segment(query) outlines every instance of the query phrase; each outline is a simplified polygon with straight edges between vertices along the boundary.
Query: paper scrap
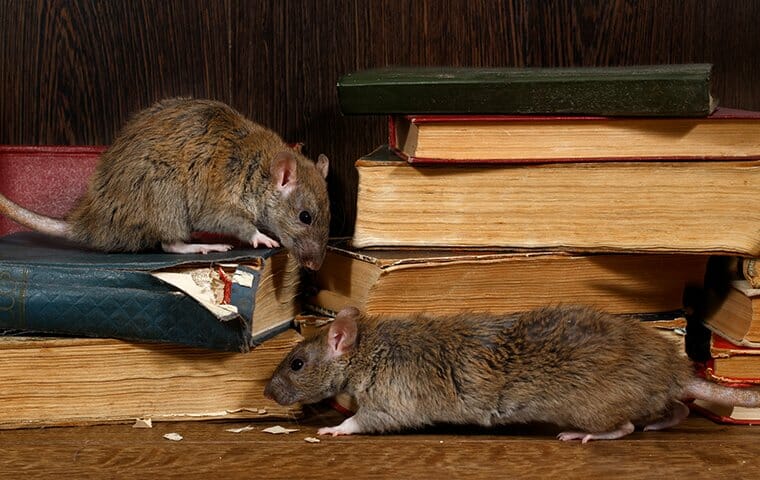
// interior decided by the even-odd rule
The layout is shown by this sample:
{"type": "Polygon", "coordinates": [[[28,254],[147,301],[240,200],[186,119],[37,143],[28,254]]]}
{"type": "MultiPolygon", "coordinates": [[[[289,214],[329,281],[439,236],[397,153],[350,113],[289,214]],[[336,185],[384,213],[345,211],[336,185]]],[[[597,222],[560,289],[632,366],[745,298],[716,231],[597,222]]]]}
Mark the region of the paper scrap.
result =
{"type": "Polygon", "coordinates": [[[173,441],[179,441],[183,439],[182,435],[172,432],[173,433],[168,433],[162,436],[166,439],[173,441]]]}
{"type": "Polygon", "coordinates": [[[246,287],[251,288],[253,287],[254,277],[251,273],[239,270],[234,273],[233,278],[233,282],[246,287]]]}
{"type": "Polygon", "coordinates": [[[235,433],[240,433],[247,432],[255,429],[254,428],[254,427],[249,425],[244,427],[227,429],[226,431],[228,432],[235,433]]]}
{"type": "Polygon", "coordinates": [[[146,418],[144,419],[136,419],[136,421],[133,425],[132,427],[135,428],[152,428],[152,419],[150,418],[146,418]]]}
{"type": "Polygon", "coordinates": [[[265,429],[262,430],[263,432],[273,434],[287,434],[298,431],[298,429],[291,429],[282,427],[278,425],[278,426],[269,427],[265,429]]]}
{"type": "Polygon", "coordinates": [[[320,441],[320,439],[313,437],[306,437],[304,440],[309,443],[319,443],[320,441]]]}
{"type": "Polygon", "coordinates": [[[259,415],[263,415],[267,413],[267,410],[262,408],[263,409],[258,409],[257,412],[259,415]]]}

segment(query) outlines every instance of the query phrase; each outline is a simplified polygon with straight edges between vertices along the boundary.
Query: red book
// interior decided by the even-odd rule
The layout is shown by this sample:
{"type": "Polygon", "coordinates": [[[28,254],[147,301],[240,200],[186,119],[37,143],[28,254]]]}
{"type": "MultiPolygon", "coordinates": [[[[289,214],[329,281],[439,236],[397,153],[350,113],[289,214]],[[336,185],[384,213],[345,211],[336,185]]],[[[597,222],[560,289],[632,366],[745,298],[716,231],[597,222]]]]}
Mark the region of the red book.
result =
{"type": "MultiPolygon", "coordinates": [[[[85,190],[89,179],[96,166],[99,157],[106,147],[100,146],[0,146],[0,193],[21,206],[50,217],[61,218],[65,216],[85,190]]],[[[0,236],[27,229],[0,214],[0,236]]]]}
{"type": "Polygon", "coordinates": [[[692,118],[658,117],[633,117],[497,115],[413,115],[389,117],[389,145],[397,154],[415,164],[484,163],[504,164],[513,163],[544,163],[563,162],[668,160],[666,161],[760,159],[760,112],[718,108],[711,116],[692,118]]]}
{"type": "Polygon", "coordinates": [[[704,363],[704,374],[705,378],[724,384],[736,386],[747,386],[760,384],[760,348],[737,345],[713,332],[710,341],[710,351],[711,359],[704,363]]]}

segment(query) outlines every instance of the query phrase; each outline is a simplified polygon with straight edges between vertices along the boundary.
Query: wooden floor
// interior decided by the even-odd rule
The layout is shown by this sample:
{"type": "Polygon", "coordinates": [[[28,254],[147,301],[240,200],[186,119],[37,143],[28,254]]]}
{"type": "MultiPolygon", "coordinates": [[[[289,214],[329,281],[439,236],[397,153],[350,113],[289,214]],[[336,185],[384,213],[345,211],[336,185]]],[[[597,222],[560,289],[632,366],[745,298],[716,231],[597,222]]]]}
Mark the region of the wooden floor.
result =
{"type": "Polygon", "coordinates": [[[318,443],[306,443],[305,437],[315,437],[317,427],[338,423],[342,418],[334,412],[317,411],[300,421],[241,423],[190,422],[154,424],[153,429],[135,429],[128,425],[118,425],[0,431],[0,478],[163,478],[167,477],[245,479],[277,479],[432,478],[443,480],[458,478],[626,478],[723,478],[727,479],[760,478],[760,427],[717,425],[703,418],[693,416],[676,428],[662,432],[637,432],[622,440],[594,442],[588,444],[564,443],[553,438],[553,432],[542,428],[493,430],[441,429],[401,435],[324,438],[318,443]],[[300,430],[286,435],[263,434],[262,429],[276,424],[300,430]],[[225,429],[250,425],[255,429],[244,433],[230,433],[225,429]],[[183,440],[173,442],[162,437],[169,432],[181,433],[183,440]]]}

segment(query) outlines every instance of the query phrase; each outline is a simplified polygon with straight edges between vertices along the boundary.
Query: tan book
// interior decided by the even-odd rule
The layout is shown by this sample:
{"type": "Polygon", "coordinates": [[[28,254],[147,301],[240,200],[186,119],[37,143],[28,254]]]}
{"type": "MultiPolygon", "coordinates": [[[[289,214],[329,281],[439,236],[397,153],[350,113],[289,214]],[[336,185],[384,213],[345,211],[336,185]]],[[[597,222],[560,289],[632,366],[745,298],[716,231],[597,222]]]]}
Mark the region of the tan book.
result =
{"type": "Polygon", "coordinates": [[[589,255],[540,251],[529,252],[453,250],[418,251],[414,250],[354,250],[341,245],[330,245],[323,266],[316,275],[316,295],[305,300],[307,304],[320,311],[335,312],[348,305],[353,305],[371,314],[400,314],[422,311],[433,314],[447,314],[461,311],[518,312],[548,304],[582,303],[605,309],[613,313],[645,313],[672,312],[683,308],[682,298],[686,284],[702,285],[707,257],[694,255],[603,254],[589,255]]]}
{"type": "Polygon", "coordinates": [[[760,256],[760,210],[751,208],[760,194],[760,161],[615,162],[561,163],[522,165],[450,165],[413,167],[383,147],[356,162],[358,173],[357,216],[352,244],[357,247],[487,247],[550,248],[591,251],[684,252],[718,252],[760,256]]]}
{"type": "Polygon", "coordinates": [[[708,328],[735,344],[752,347],[760,347],[760,289],[753,289],[747,280],[738,280],[733,282],[725,298],[717,309],[704,321],[708,328]]]}
{"type": "Polygon", "coordinates": [[[296,407],[283,407],[263,397],[264,387],[278,363],[301,338],[294,330],[288,330],[264,342],[249,353],[222,352],[198,348],[156,343],[133,343],[111,339],[0,337],[0,429],[44,426],[134,422],[137,418],[164,421],[216,419],[250,419],[298,416],[302,411],[296,407]]]}
{"type": "Polygon", "coordinates": [[[760,112],[719,108],[709,116],[686,118],[650,117],[548,116],[524,115],[416,115],[391,117],[389,144],[412,163],[510,163],[630,160],[760,159],[760,112]]]}

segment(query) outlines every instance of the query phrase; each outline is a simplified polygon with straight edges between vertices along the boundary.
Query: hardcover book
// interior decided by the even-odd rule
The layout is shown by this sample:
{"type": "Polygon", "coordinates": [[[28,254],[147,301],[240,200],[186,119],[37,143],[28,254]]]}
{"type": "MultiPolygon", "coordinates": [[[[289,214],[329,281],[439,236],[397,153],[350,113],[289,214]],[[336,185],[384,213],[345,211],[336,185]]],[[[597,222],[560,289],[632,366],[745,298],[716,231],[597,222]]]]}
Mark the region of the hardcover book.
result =
{"type": "Polygon", "coordinates": [[[134,422],[137,418],[155,421],[178,421],[220,419],[227,420],[289,418],[302,414],[299,406],[283,407],[264,397],[263,390],[277,365],[301,338],[294,330],[287,330],[268,340],[249,353],[222,352],[171,344],[135,343],[111,339],[100,339],[41,337],[0,337],[0,422],[0,429],[89,424],[134,422]]]}
{"type": "Polygon", "coordinates": [[[749,347],[735,344],[713,332],[710,336],[710,359],[704,364],[704,377],[723,384],[743,386],[760,384],[760,348],[749,347]]]}
{"type": "Polygon", "coordinates": [[[760,211],[752,207],[760,194],[760,161],[676,161],[559,163],[516,165],[466,165],[458,164],[415,167],[382,147],[355,163],[358,173],[357,215],[352,243],[356,248],[381,247],[498,247],[665,253],[721,253],[760,257],[760,237],[756,226],[760,223],[760,211]]]}
{"type": "Polygon", "coordinates": [[[760,289],[752,288],[747,280],[738,280],[733,282],[726,296],[720,305],[705,321],[706,326],[714,332],[735,344],[749,347],[760,348],[760,289]]]}
{"type": "Polygon", "coordinates": [[[683,295],[686,285],[698,286],[702,284],[707,257],[692,255],[658,255],[614,254],[586,255],[561,252],[533,251],[528,252],[455,250],[356,250],[339,241],[329,246],[323,266],[316,274],[315,294],[304,301],[309,307],[324,313],[334,313],[346,306],[354,306],[370,314],[408,314],[419,311],[442,315],[465,311],[512,313],[527,310],[549,304],[583,303],[615,313],[633,314],[674,312],[683,310],[683,295]]]}
{"type": "Polygon", "coordinates": [[[719,108],[713,115],[700,118],[680,118],[634,117],[622,118],[604,117],[429,115],[390,116],[390,147],[411,163],[423,164],[452,163],[516,163],[672,160],[739,160],[760,158],[760,112],[756,112],[719,108]]]}
{"type": "Polygon", "coordinates": [[[394,67],[389,67],[353,72],[338,79],[337,92],[341,111],[345,114],[557,114],[648,116],[705,116],[712,112],[716,103],[710,95],[711,64],[674,64],[643,66],[558,68],[394,67]]]}
{"type": "Polygon", "coordinates": [[[297,298],[300,281],[300,271],[296,261],[282,249],[237,249],[222,253],[178,255],[160,252],[132,253],[104,253],[92,251],[35,233],[20,232],[0,238],[0,331],[7,333],[42,333],[94,337],[110,337],[136,341],[172,342],[192,346],[244,352],[290,325],[299,310],[297,298]]]}

